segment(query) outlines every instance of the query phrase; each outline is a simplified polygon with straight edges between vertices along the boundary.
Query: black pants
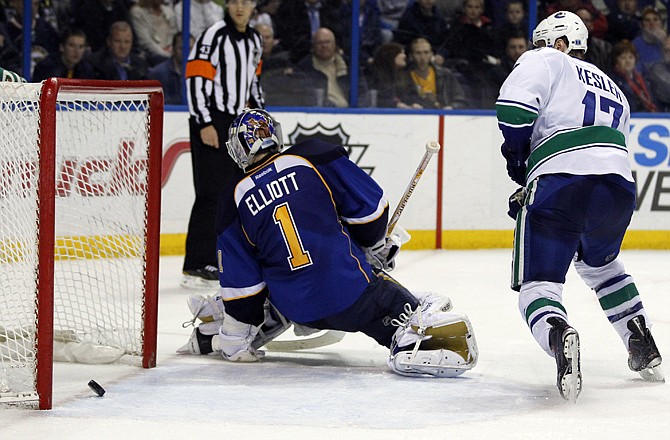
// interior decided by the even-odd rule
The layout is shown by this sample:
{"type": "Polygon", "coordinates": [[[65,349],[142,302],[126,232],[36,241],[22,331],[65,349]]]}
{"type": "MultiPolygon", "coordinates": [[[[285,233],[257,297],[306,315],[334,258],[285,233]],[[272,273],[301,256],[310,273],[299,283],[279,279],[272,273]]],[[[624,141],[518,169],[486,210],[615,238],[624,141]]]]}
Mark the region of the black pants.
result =
{"type": "Polygon", "coordinates": [[[312,328],[340,330],[348,332],[362,332],[376,340],[379,344],[390,348],[393,336],[397,328],[391,324],[392,319],[397,319],[400,314],[404,312],[404,307],[408,302],[414,310],[419,302],[406,288],[388,277],[380,276],[371,282],[364,291],[359,299],[351,306],[342,312],[322,319],[304,324],[312,328]]]}
{"type": "Polygon", "coordinates": [[[200,135],[200,130],[191,117],[189,124],[192,166],[195,194],[195,200],[190,217],[186,241],[185,257],[183,270],[193,270],[201,268],[207,265],[217,266],[216,253],[216,240],[215,223],[218,199],[221,190],[238,171],[239,167],[229,155],[225,143],[228,137],[228,128],[237,116],[212,112],[213,124],[218,133],[219,145],[218,149],[203,144],[200,135]]]}

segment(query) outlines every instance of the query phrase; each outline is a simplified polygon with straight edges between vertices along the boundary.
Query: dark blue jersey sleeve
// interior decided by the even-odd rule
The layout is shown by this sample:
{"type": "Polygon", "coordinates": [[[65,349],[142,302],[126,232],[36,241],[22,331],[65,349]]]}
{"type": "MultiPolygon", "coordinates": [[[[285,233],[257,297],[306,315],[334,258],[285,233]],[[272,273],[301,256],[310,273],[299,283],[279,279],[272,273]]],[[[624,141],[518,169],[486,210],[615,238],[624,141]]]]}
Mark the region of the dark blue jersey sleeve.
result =
{"type": "Polygon", "coordinates": [[[375,180],[348,158],[346,151],[343,147],[329,144],[316,140],[310,140],[291,148],[290,152],[301,154],[312,161],[331,189],[338,213],[342,222],[346,224],[349,232],[356,243],[364,247],[372,246],[385,236],[388,220],[388,201],[384,190],[377,184],[375,180]]]}

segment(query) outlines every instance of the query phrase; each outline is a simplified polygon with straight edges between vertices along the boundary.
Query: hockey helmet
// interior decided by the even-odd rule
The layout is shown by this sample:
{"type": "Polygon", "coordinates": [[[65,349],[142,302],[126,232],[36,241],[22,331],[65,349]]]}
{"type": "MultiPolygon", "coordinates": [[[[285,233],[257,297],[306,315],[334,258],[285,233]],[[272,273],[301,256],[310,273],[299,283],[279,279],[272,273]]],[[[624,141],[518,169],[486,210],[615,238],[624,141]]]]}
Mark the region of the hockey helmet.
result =
{"type": "Polygon", "coordinates": [[[283,140],[281,128],[281,124],[274,119],[269,113],[261,109],[249,109],[247,108],[234,120],[229,129],[229,137],[226,143],[229,154],[243,171],[253,162],[256,155],[268,152],[276,152],[280,151],[283,145],[283,140]]]}
{"type": "Polygon", "coordinates": [[[569,11],[558,11],[541,21],[533,31],[532,40],[533,45],[537,47],[542,47],[538,42],[545,41],[543,46],[550,47],[554,47],[556,40],[561,37],[566,37],[568,41],[568,47],[566,52],[574,50],[582,50],[586,53],[587,47],[588,31],[585,25],[579,16],[569,11]]]}

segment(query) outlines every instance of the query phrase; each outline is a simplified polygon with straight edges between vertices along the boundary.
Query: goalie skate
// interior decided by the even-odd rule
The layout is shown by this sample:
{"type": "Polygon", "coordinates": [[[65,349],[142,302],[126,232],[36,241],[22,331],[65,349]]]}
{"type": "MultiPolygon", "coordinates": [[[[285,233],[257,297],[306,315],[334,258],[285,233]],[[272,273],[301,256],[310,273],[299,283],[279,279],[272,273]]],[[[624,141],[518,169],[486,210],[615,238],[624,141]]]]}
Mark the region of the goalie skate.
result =
{"type": "Polygon", "coordinates": [[[394,336],[390,356],[386,362],[392,370],[399,374],[407,376],[456,377],[475,366],[478,358],[478,351],[473,331],[467,316],[448,312],[451,308],[451,300],[433,295],[429,298],[423,298],[417,309],[413,311],[406,304],[406,311],[393,323],[399,327],[394,336]]]}
{"type": "Polygon", "coordinates": [[[579,337],[577,331],[568,325],[564,320],[557,318],[549,318],[548,321],[552,326],[549,336],[550,345],[555,357],[557,368],[557,385],[560,395],[565,399],[575,403],[578,396],[581,391],[582,383],[580,364],[579,337]]]}
{"type": "Polygon", "coordinates": [[[645,318],[640,315],[628,320],[627,327],[632,333],[629,340],[629,356],[628,365],[631,370],[639,373],[642,378],[647,381],[660,382],[665,382],[664,374],[660,366],[662,361],[662,358],[649,329],[646,327],[645,318]]]}

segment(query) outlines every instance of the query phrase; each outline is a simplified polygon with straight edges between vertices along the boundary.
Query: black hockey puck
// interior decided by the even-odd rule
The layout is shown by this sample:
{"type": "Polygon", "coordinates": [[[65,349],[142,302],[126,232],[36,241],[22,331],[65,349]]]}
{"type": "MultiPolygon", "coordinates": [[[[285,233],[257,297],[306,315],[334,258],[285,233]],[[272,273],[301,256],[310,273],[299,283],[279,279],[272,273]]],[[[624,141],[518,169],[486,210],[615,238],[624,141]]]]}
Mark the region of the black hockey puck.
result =
{"type": "Polygon", "coordinates": [[[95,381],[91,379],[88,383],[88,386],[100,397],[102,397],[105,393],[105,389],[95,381]]]}

